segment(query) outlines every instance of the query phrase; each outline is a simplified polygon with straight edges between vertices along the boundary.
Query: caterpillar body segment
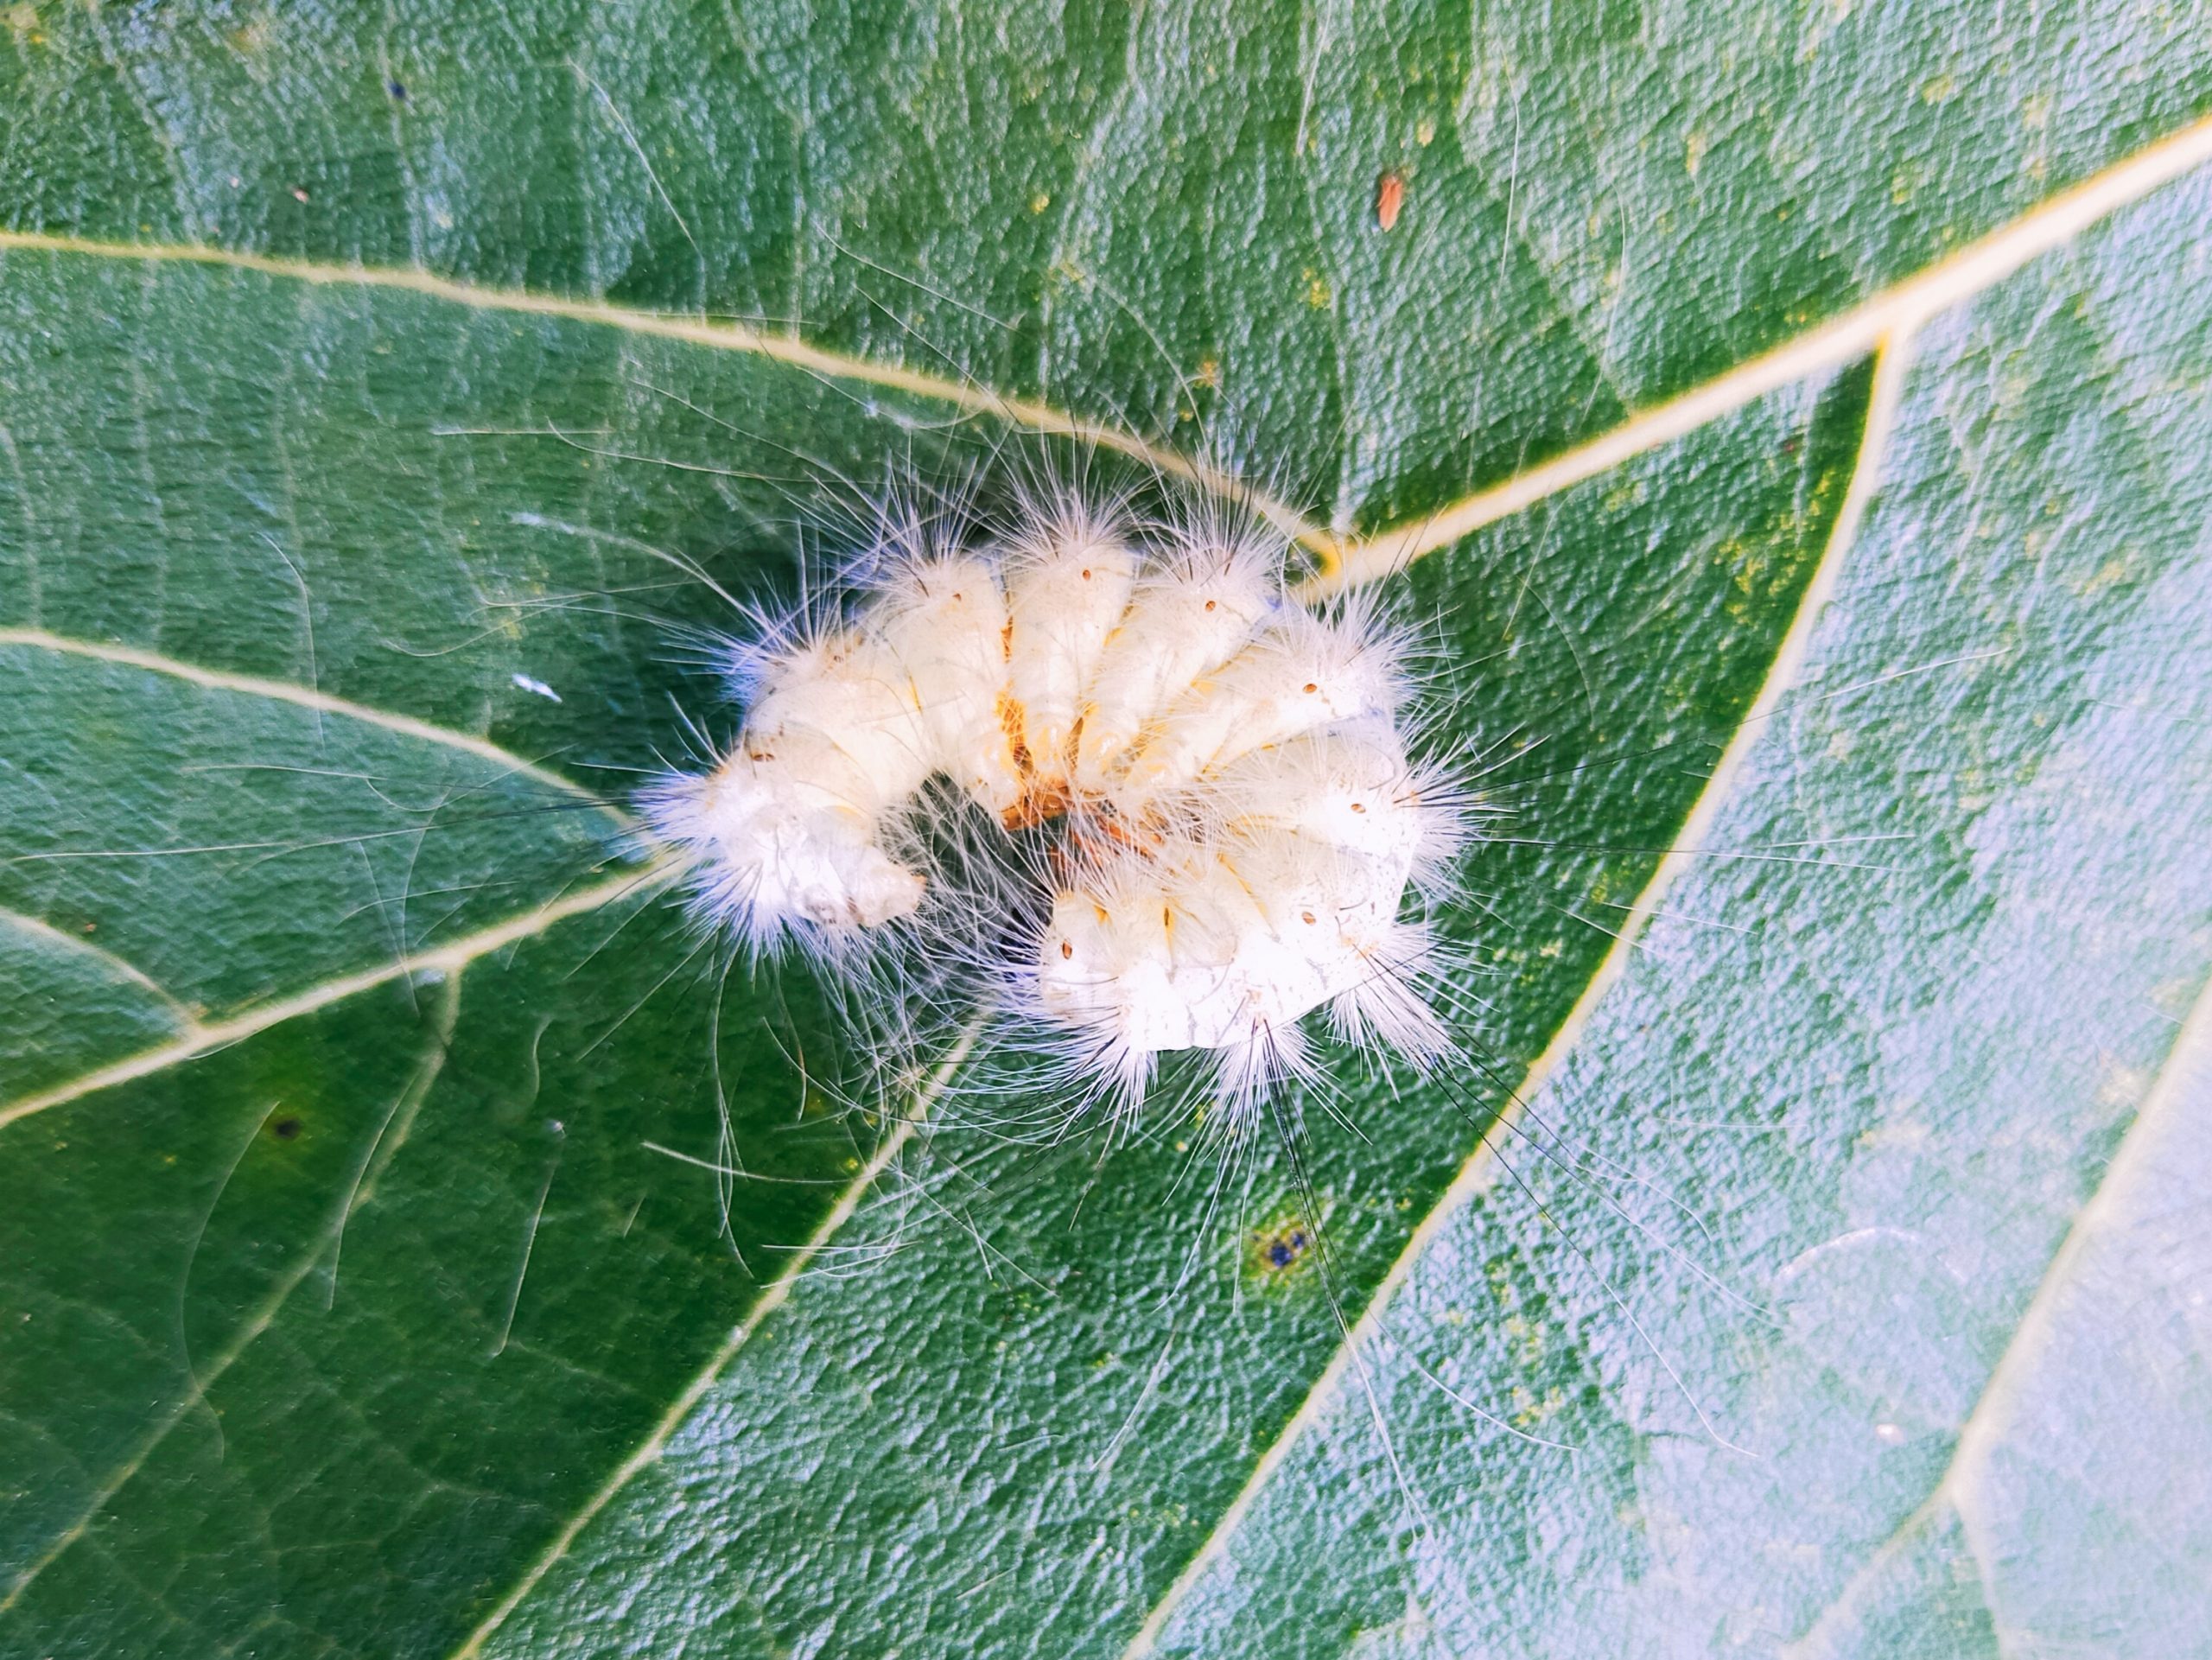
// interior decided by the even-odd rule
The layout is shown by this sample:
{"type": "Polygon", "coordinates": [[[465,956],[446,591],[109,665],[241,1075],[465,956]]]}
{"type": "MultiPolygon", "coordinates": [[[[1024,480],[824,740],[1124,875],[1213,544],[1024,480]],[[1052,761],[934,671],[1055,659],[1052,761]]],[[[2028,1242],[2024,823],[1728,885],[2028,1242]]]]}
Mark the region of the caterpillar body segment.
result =
{"type": "Polygon", "coordinates": [[[1433,947],[1423,924],[1405,919],[1408,893],[1433,891],[1462,841],[1466,805],[1444,770],[1411,753],[1404,639],[1365,607],[1307,612],[1283,593],[1284,546],[1205,518],[1147,527],[1110,507],[1067,501],[1029,511],[1009,533],[970,545],[906,522],[888,528],[849,607],[823,627],[785,626],[737,652],[748,714],[739,740],[708,773],[664,778],[645,802],[655,828],[694,855],[696,908],[760,951],[797,944],[836,964],[894,936],[979,957],[972,965],[1001,1010],[1058,1057],[1086,1093],[1134,1106],[1166,1054],[1205,1051],[1230,1106],[1249,1107],[1308,1065],[1303,1017],[1325,1008],[1338,1033],[1426,1061],[1442,1052],[1442,1029],[1427,996],[1433,947]],[[979,889],[933,875],[924,811],[946,779],[1004,838],[1003,873],[979,889]],[[1045,855],[1024,841],[1042,825],[1058,835],[1045,855]]]}

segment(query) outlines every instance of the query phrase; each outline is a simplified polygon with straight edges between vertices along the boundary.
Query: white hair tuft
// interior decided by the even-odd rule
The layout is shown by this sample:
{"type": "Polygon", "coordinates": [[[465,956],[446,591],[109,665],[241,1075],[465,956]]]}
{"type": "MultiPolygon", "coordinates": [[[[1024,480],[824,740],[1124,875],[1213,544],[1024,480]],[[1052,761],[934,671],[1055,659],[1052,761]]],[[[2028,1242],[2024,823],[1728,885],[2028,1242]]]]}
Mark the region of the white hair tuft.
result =
{"type": "Polygon", "coordinates": [[[797,946],[861,979],[873,955],[905,948],[960,956],[1024,1042],[1056,1058],[1084,1097],[1133,1110],[1169,1054],[1203,1051],[1232,1124],[1313,1065],[1306,1017],[1323,1009],[1341,1037],[1428,1063],[1446,1046],[1432,1002],[1434,948],[1408,897],[1440,892],[1467,831],[1471,806],[1446,768],[1414,753],[1405,635],[1359,600],[1309,612],[1283,592],[1287,547],[1276,531],[1209,500],[1155,523],[1064,488],[1029,493],[997,535],[978,535],[951,516],[887,510],[838,608],[763,618],[728,654],[732,684],[748,707],[741,737],[709,772],[663,777],[644,798],[654,829],[695,857],[694,908],[758,954],[797,946]],[[995,841],[979,881],[969,857],[954,879],[940,812],[995,841]]]}

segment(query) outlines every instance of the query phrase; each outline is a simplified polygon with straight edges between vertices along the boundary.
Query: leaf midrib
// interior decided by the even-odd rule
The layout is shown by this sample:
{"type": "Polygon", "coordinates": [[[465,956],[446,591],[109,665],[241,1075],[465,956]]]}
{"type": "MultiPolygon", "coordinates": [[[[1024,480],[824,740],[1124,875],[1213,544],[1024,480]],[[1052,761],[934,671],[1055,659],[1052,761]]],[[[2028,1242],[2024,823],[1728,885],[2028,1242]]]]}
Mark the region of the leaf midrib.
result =
{"type": "Polygon", "coordinates": [[[1708,850],[1702,843],[1729,797],[1752,743],[1800,679],[1815,626],[1835,588],[1876,484],[1911,357],[1910,336],[1885,340],[1880,353],[1849,483],[1821,556],[1764,678],[1662,858],[1638,894],[1583,991],[1449,1184],[1421,1218],[1372,1291],[1363,1309],[1206,1537],[1153,1606],[1124,1651],[1123,1660],[1148,1656],[1178,1607],[1217,1561],[1291,1452],[1331,1404],[1361,1353],[1378,1339],[1389,1306],[1440,1232],[1491,1183],[1497,1145],[1492,1135],[1514,1123],[1576,1044],[1599,1002],[1624,972],[1643,932],[1676,879],[1708,850]]]}

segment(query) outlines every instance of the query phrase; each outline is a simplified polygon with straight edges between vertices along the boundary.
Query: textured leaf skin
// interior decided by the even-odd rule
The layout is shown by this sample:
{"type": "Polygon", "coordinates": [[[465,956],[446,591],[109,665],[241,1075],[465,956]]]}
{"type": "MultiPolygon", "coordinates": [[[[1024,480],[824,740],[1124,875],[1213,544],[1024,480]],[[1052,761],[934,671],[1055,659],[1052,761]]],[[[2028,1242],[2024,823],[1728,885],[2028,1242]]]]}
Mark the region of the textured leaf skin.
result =
{"type": "Polygon", "coordinates": [[[2205,984],[2212,879],[2198,853],[2212,831],[2212,570],[2202,553],[2212,496],[2200,459],[2212,437],[2212,314],[2187,233],[2212,211],[2212,181],[2193,181],[1932,325],[1919,343],[1878,500],[1815,643],[1802,696],[1754,749],[1712,839],[1760,846],[1816,826],[1879,868],[1807,870],[1714,861],[1675,889],[1668,910],[1756,925],[1756,935],[1662,925],[1533,1110],[1604,1162],[1694,1201],[1714,1242],[1624,1188],[1554,1184],[1545,1218],[1503,1180],[1436,1240],[1395,1307],[1403,1358],[1375,1365],[1398,1454],[1434,1521],[1417,1568],[1377,1542],[1402,1521],[1403,1499],[1359,1399],[1340,1398],[1161,1640],[1161,1653],[1499,1652],[1522,1642],[1550,1656],[1796,1652],[1846,1656],[2204,1652],[2207,1517],[2167,1471],[2204,1448],[2202,1319],[2185,1291],[2212,1183],[2197,1130],[2212,1096],[2176,1031],[2205,984]],[[1452,1380],[1510,1378],[1529,1423],[1581,1449],[1571,1458],[1474,1430],[1414,1368],[1452,1380]],[[1600,1275],[1630,1298],[1650,1346],[1624,1326],[1600,1275]],[[1726,1291],[1692,1269],[1713,1257],[1729,1265],[1726,1291]],[[2001,399],[1963,396],[1999,375],[2001,399]]]}
{"type": "Polygon", "coordinates": [[[2210,1542],[2179,1470],[2202,1465],[2202,992],[2212,940],[2199,849],[2212,841],[2202,179],[2176,187],[1926,328],[1866,518],[1786,707],[1744,728],[1836,527],[1873,398],[1867,365],[1815,373],[1428,557],[1399,586],[1440,635],[1439,703],[1510,816],[1473,860],[1467,1065],[1449,1086],[1353,1073],[1299,1154],[1262,1146],[1212,1209],[1170,1125],[1130,1148],[1005,1148],[987,1123],[1024,1104],[1004,1072],[972,1068],[879,1183],[880,1124],[830,1109],[817,1079],[836,1044],[804,978],[724,977],[648,873],[616,810],[638,768],[722,722],[697,660],[728,609],[654,550],[750,593],[790,582],[794,518],[835,480],[969,467],[998,435],[864,375],[899,365],[1179,436],[1211,422],[1281,492],[1337,526],[1416,520],[1808,329],[2212,109],[2212,42],[2179,11],[2078,3],[2020,29],[1980,6],[1437,8],[699,8],[17,6],[0,17],[0,225],[58,243],[0,251],[0,1655],[370,1654],[493,1653],[1117,1654],[1139,1632],[1188,1654],[2198,1651],[2210,1542]],[[1759,734],[1692,862],[1533,1108],[1613,1161],[1610,1204],[1518,1140],[1470,1205],[1438,1209],[1491,1121],[1582,997],[1726,745],[1759,734]],[[855,358],[861,379],[434,288],[363,287],[321,265],[351,263],[654,311],[768,319],[855,358]],[[1332,1382],[1341,1330],[1433,1218],[1379,1342],[1332,1382]],[[1324,1204],[1331,1268],[1267,1262],[1304,1179],[1324,1204]],[[744,1167],[725,1239],[709,1161],[721,1097],[744,1167]],[[187,245],[317,267],[146,260],[187,245]],[[386,973],[514,922],[499,950],[386,973]],[[228,1021],[246,1034],[199,1059],[162,1058],[228,1021]],[[1397,223],[1373,219],[1382,171],[1406,181],[1397,223]]]}
{"type": "Polygon", "coordinates": [[[808,338],[1153,428],[1211,359],[1242,442],[1297,496],[1370,523],[1420,513],[1756,353],[2212,108],[2212,49],[2185,10],[2080,0],[2042,10],[2031,29],[1984,4],[1822,6],[1592,0],[1565,10],[1421,0],[1306,14],[1285,0],[1222,8],[868,0],[797,10],[540,0],[518,13],[450,0],[392,11],[361,2],[239,13],[221,6],[47,7],[0,36],[0,118],[9,151],[0,219],[31,229],[435,270],[482,283],[803,326],[808,338]],[[1373,232],[1375,180],[1388,167],[1408,180],[1403,219],[1387,238],[1373,232]]]}

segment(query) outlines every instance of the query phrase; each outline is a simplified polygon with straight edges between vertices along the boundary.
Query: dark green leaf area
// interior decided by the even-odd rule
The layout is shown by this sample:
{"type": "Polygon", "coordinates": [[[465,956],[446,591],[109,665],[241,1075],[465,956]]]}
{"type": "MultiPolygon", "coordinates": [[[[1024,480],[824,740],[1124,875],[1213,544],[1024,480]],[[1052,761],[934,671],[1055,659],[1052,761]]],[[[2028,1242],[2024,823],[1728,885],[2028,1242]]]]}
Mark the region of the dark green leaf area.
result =
{"type": "Polygon", "coordinates": [[[0,724],[13,735],[0,790],[10,856],[0,866],[0,903],[112,954],[190,1008],[213,1016],[369,968],[535,907],[601,868],[618,824],[590,799],[490,755],[251,690],[208,687],[161,671],[30,645],[0,645],[0,724]]]}
{"type": "Polygon", "coordinates": [[[2201,180],[2162,194],[1929,328],[1918,347],[1877,499],[1813,641],[1802,683],[1751,750],[1702,859],[1670,891],[1632,966],[1499,1157],[1496,1180],[1441,1230],[1393,1307],[1393,1345],[1370,1361],[1375,1401],[1342,1388],[1169,1626],[1161,1652],[1211,1657],[1341,1654],[1346,1648],[1597,1657],[1645,1651],[1655,1631],[1751,1653],[1997,1656],[1999,1635],[2033,1630],[2098,1653],[2190,1654],[2202,1649],[2203,1533],[2165,1472],[2201,1441],[2201,1319],[2170,1266],[2201,1261],[2203,1167],[2188,1162],[2205,1085],[2162,1078],[2211,971],[2212,570],[2200,550],[2212,499],[2212,328],[2196,238],[2212,199],[2201,180]],[[2139,1135],[2170,1138],[2147,1185],[2107,1172],[2139,1135]],[[1469,1412],[1465,1402],[1574,1450],[1529,1447],[1469,1412]],[[2119,1256],[2088,1288],[2079,1276],[2097,1253],[2119,1256]]]}
{"type": "Polygon", "coordinates": [[[1422,572],[1418,600],[1452,643],[1437,699],[1446,740],[1497,753],[1491,784],[1530,848],[1486,849],[1481,894],[1449,920],[1477,957],[1452,988],[1452,1018],[1468,1053],[1439,1088],[1331,1053],[1326,1083],[1287,1108],[1294,1147],[1266,1122],[1225,1158],[1213,1114],[1156,1102],[1134,1139],[1109,1150],[1095,1123],[1058,1146],[1039,1146],[1067,1104],[1065,1085],[1039,1082],[1020,1055],[986,1049],[932,1105],[934,1129],[720,1378],[664,1460],[638,1475],[499,1633],[497,1652],[652,1648],[694,1639],[742,1653],[778,1651],[831,1617],[854,1652],[1112,1653],[1215,1523],[1341,1339],[1337,1312],[1353,1317],[1613,943],[1584,916],[1630,902],[1702,786],[1704,770],[1749,706],[1826,539],[1867,389],[1856,372],[1824,389],[1798,389],[1562,499],[1539,528],[1488,533],[1422,572]],[[1594,835],[1597,824],[1628,825],[1625,847],[1594,835]]]}
{"type": "Polygon", "coordinates": [[[725,1019],[718,1067],[709,1051],[721,979],[671,906],[652,898],[571,921],[504,959],[378,988],[184,1065],[17,1120],[0,1143],[0,1250],[11,1267],[0,1301],[0,1574],[13,1592],[7,1648],[21,1653],[423,1653],[449,1647],[652,1428],[867,1156],[866,1130],[798,1084],[783,1050],[825,1041],[798,987],[780,1029],[725,1019]],[[749,1177],[734,1183],[724,1237],[712,1172],[677,1158],[717,1161],[720,1087],[749,1177]]]}
{"type": "MultiPolygon", "coordinates": [[[[20,251],[0,254],[0,384],[9,390],[9,461],[0,484],[0,624],[152,651],[200,667],[276,678],[481,736],[610,795],[626,795],[640,768],[685,754],[684,710],[715,723],[721,695],[702,670],[739,616],[696,573],[704,569],[740,599],[772,581],[788,590],[798,543],[842,554],[862,530],[859,501],[897,461],[935,475],[945,442],[906,431],[897,399],[861,399],[753,353],[703,349],[609,327],[477,310],[416,295],[188,265],[153,267],[20,251]]],[[[298,742],[265,760],[313,762],[298,742]]]]}
{"type": "Polygon", "coordinates": [[[183,1031],[188,1014],[138,970],[92,943],[83,924],[73,936],[16,913],[0,912],[0,1101],[15,1100],[74,1078],[120,1056],[150,1048],[183,1031]]]}
{"type": "Polygon", "coordinates": [[[1779,397],[1665,453],[1572,490],[1415,567],[1408,608],[1449,636],[1430,694],[1471,785],[1478,833],[1463,864],[1467,896],[1445,919],[1470,959],[1453,983],[1478,1069],[1538,1053],[1564,1014],[1555,988],[1583,984],[1618,930],[1763,684],[1840,507],[1859,442],[1870,378],[1863,364],[1825,385],[1779,397]]]}
{"type": "Polygon", "coordinates": [[[1730,366],[1986,232],[2209,108],[2206,43],[2184,10],[2071,0],[2010,31],[1969,7],[1671,6],[1624,0],[1557,10],[1414,0],[1320,17],[1281,0],[1145,7],[855,0],[790,12],[539,0],[519,14],[437,0],[395,16],[358,3],[316,7],[17,6],[0,37],[0,220],[22,229],[434,270],[485,283],[763,321],[875,359],[1046,396],[1090,416],[1176,431],[1183,408],[1209,410],[1321,515],[1372,524],[1426,512],[1730,366]],[[1402,181],[1403,210],[1387,232],[1375,212],[1382,177],[1402,181]]]}

